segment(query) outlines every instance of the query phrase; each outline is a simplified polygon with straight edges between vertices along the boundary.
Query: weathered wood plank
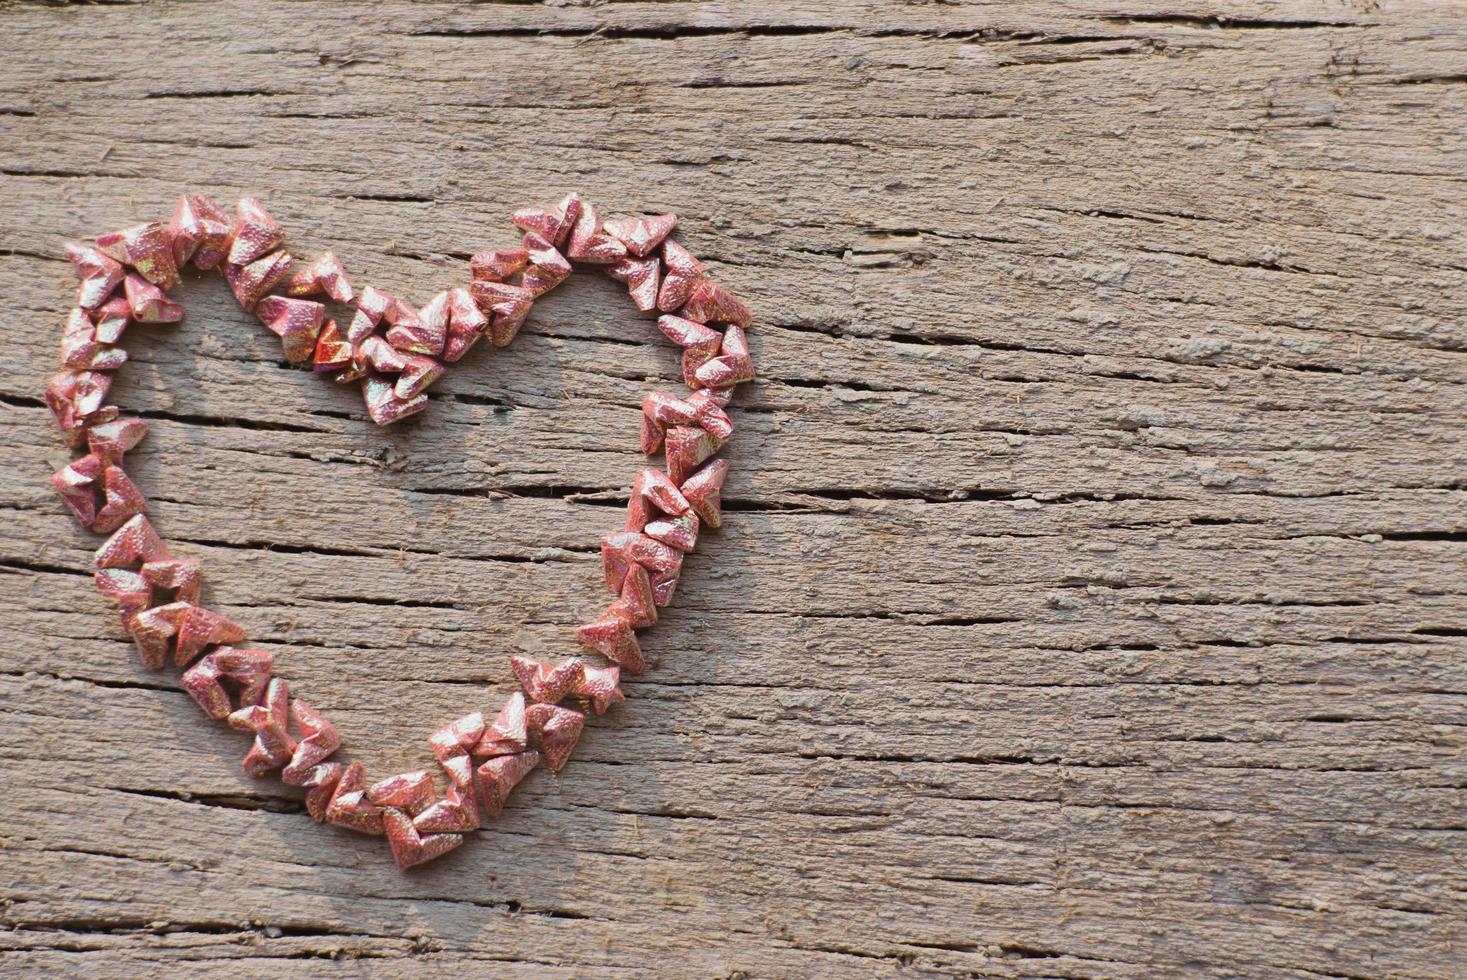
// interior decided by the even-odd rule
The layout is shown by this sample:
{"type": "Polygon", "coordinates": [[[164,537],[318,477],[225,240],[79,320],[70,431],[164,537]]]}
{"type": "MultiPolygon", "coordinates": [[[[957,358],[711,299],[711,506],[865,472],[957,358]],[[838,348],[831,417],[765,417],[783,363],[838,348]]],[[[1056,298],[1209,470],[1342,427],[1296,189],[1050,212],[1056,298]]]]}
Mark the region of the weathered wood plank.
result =
{"type": "MultiPolygon", "coordinates": [[[[1462,175],[1467,27],[1454,3],[1037,0],[1015,3],[272,3],[11,5],[0,9],[0,292],[9,301],[0,408],[10,454],[0,472],[0,623],[13,639],[0,647],[0,974],[511,975],[1451,976],[1467,968],[1463,867],[1467,486],[1461,441],[1467,404],[1467,186],[1462,175]],[[728,525],[691,559],[677,604],[645,641],[656,665],[589,734],[563,775],[533,774],[500,822],[442,863],[405,876],[386,866],[380,843],[309,823],[295,791],[239,773],[240,736],[205,724],[172,675],[143,672],[88,578],[92,538],[67,524],[45,481],[65,459],[41,403],[70,287],[62,243],[164,210],[180,188],[264,196],[306,254],[333,246],[360,280],[419,298],[460,279],[468,252],[512,241],[503,216],[518,203],[579,187],[600,203],[679,211],[689,245],[755,307],[759,380],[735,402],[728,525]]],[[[186,284],[187,324],[133,335],[115,399],[155,423],[129,462],[168,538],[207,563],[210,602],[244,622],[374,769],[423,765],[428,727],[510,689],[506,652],[569,653],[568,629],[599,602],[596,542],[625,501],[640,394],[674,384],[676,357],[607,284],[586,276],[556,292],[509,351],[476,350],[435,389],[430,413],[385,433],[365,422],[358,395],[281,366],[277,345],[214,284],[186,284]]]]}

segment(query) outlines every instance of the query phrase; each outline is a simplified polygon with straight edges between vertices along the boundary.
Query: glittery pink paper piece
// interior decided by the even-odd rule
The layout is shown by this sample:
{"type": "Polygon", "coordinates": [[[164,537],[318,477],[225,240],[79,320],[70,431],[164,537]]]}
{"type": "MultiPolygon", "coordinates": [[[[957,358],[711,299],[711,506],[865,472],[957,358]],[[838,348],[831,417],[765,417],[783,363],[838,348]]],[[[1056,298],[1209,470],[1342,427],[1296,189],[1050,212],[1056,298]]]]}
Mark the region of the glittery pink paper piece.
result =
{"type": "Polygon", "coordinates": [[[652,573],[651,578],[655,605],[659,607],[665,607],[670,604],[680,580],[680,567],[652,573]]]}
{"type": "Polygon", "coordinates": [[[240,200],[236,207],[236,221],[226,260],[231,266],[246,266],[273,251],[285,241],[285,229],[277,222],[257,199],[248,197],[240,200]]]}
{"type": "Polygon", "coordinates": [[[215,268],[223,261],[229,252],[234,223],[230,215],[213,200],[203,194],[186,194],[180,197],[168,227],[176,265],[181,270],[190,260],[200,271],[215,268]]]}
{"type": "Polygon", "coordinates": [[[192,558],[163,558],[145,562],[141,568],[142,576],[154,590],[171,594],[172,600],[197,605],[202,585],[202,572],[199,560],[192,558]]]}
{"type": "Polygon", "coordinates": [[[713,460],[684,480],[680,488],[683,495],[703,523],[712,528],[721,527],[721,489],[729,468],[727,460],[713,460]]]}
{"type": "Polygon", "coordinates": [[[507,700],[496,717],[495,721],[487,727],[472,753],[477,756],[497,756],[523,752],[528,744],[525,697],[521,692],[515,692],[507,700]]]}
{"type": "Polygon", "coordinates": [[[95,517],[88,525],[90,529],[99,533],[112,533],[128,520],[147,511],[147,504],[141,492],[122,469],[115,465],[107,465],[102,473],[103,504],[97,511],[95,517]]]}
{"type": "Polygon", "coordinates": [[[54,375],[48,383],[45,392],[46,403],[62,432],[66,435],[68,444],[74,448],[85,442],[87,427],[111,421],[117,417],[117,409],[102,404],[111,385],[112,375],[106,372],[66,370],[54,375]]]}
{"type": "Polygon", "coordinates": [[[445,368],[442,363],[430,357],[414,355],[406,358],[405,363],[393,389],[393,394],[398,400],[406,402],[420,395],[445,373],[445,368]]]}
{"type": "Polygon", "coordinates": [[[700,465],[714,455],[726,440],[715,437],[702,428],[688,427],[673,427],[666,430],[664,448],[668,474],[672,481],[680,486],[700,465]]]}
{"type": "Polygon", "coordinates": [[[294,297],[305,297],[324,294],[338,303],[349,304],[354,300],[354,293],[348,276],[340,261],[333,252],[327,251],[294,274],[286,287],[287,295],[294,297]]]}
{"type": "Polygon", "coordinates": [[[303,785],[309,774],[315,767],[324,762],[339,749],[342,741],[339,734],[327,718],[300,699],[294,699],[290,706],[291,714],[300,735],[288,765],[281,771],[282,782],[293,785],[303,785]]]}
{"type": "Polygon", "coordinates": [[[693,392],[686,401],[694,410],[694,421],[714,438],[726,442],[733,434],[732,422],[723,407],[728,401],[719,390],[706,388],[693,392]]]}
{"type": "Polygon", "coordinates": [[[647,667],[634,631],[626,620],[609,611],[595,620],[577,628],[577,640],[586,646],[599,652],[631,674],[641,674],[647,667]]]}
{"type": "Polygon", "coordinates": [[[296,746],[296,741],[289,733],[289,706],[288,685],[284,679],[275,677],[268,684],[263,703],[240,708],[228,716],[228,724],[235,729],[254,733],[255,739],[242,764],[244,771],[250,776],[258,778],[287,764],[296,746]]]}
{"type": "Polygon", "coordinates": [[[588,204],[584,204],[572,230],[566,249],[566,255],[571,259],[587,263],[604,264],[619,262],[626,257],[627,249],[622,242],[603,231],[600,220],[595,208],[588,204]]]}
{"type": "Polygon", "coordinates": [[[106,464],[95,455],[89,455],[67,465],[53,475],[52,484],[72,512],[78,523],[89,528],[97,518],[96,484],[101,476],[106,464]]]}
{"type": "Polygon", "coordinates": [[[417,313],[409,304],[392,295],[370,286],[363,289],[357,299],[356,311],[348,327],[347,339],[355,348],[374,334],[384,322],[390,327],[399,323],[417,319],[417,313]]]}
{"type": "Polygon", "coordinates": [[[155,670],[161,669],[166,662],[169,650],[179,633],[184,615],[196,607],[184,602],[172,602],[142,610],[132,617],[127,627],[138,649],[140,658],[146,669],[155,670]]]}
{"type": "Polygon", "coordinates": [[[639,532],[623,531],[609,534],[603,537],[602,546],[603,569],[608,591],[619,594],[626,574],[633,563],[642,565],[651,571],[661,571],[680,566],[682,557],[676,550],[639,532]]]}
{"type": "Polygon", "coordinates": [[[162,289],[140,276],[129,273],[124,280],[124,289],[132,320],[141,323],[173,323],[181,321],[183,317],[183,310],[180,305],[166,298],[162,289]]]}
{"type": "Polygon", "coordinates": [[[468,288],[458,287],[449,292],[448,305],[448,325],[443,357],[446,362],[456,362],[474,345],[481,336],[487,336],[490,329],[490,320],[480,309],[468,288]]]}
{"type": "Polygon", "coordinates": [[[658,308],[666,313],[673,313],[683,306],[691,296],[695,288],[704,278],[703,265],[684,248],[673,240],[663,242],[662,249],[664,269],[663,279],[658,298],[658,308]]]}
{"type": "Polygon", "coordinates": [[[711,354],[717,352],[722,340],[722,333],[702,323],[671,314],[664,314],[658,318],[657,324],[659,329],[670,339],[680,347],[704,350],[711,354]]]}
{"type": "Polygon", "coordinates": [[[696,377],[697,370],[718,354],[722,341],[722,334],[707,325],[672,314],[667,314],[659,317],[658,328],[683,349],[682,363],[684,380],[688,387],[696,389],[704,386],[696,377]]]}
{"type": "Polygon", "coordinates": [[[701,519],[691,510],[683,514],[670,517],[664,517],[646,524],[643,529],[643,533],[652,538],[685,553],[692,552],[695,547],[701,519]]]}
{"type": "Polygon", "coordinates": [[[316,373],[326,373],[349,368],[352,362],[352,347],[341,336],[335,320],[326,320],[318,336],[312,359],[313,367],[316,373]]]}
{"type": "Polygon", "coordinates": [[[509,755],[501,755],[487,760],[477,770],[477,784],[479,804],[485,818],[494,819],[501,815],[505,803],[511,791],[540,762],[541,754],[533,750],[509,755]]]}
{"type": "Polygon", "coordinates": [[[96,249],[79,243],[67,243],[65,251],[75,269],[79,282],[76,302],[78,306],[88,310],[95,309],[108,299],[112,292],[123,280],[124,270],[121,263],[96,249]]]}
{"type": "Polygon", "coordinates": [[[753,380],[755,375],[743,329],[735,324],[730,324],[724,333],[720,355],[711,359],[696,369],[695,377],[699,383],[710,388],[718,389],[753,380]]]}
{"type": "Polygon", "coordinates": [[[695,423],[697,416],[696,408],[689,402],[669,393],[657,391],[652,391],[644,395],[642,405],[644,415],[663,426],[670,424],[678,424],[685,425],[695,423]]]}
{"type": "Polygon", "coordinates": [[[689,509],[689,504],[673,481],[665,474],[657,470],[648,468],[639,472],[632,485],[625,531],[639,531],[660,512],[670,515],[682,514],[689,509]]]}
{"type": "Polygon", "coordinates": [[[523,248],[513,248],[481,252],[473,255],[470,261],[471,279],[495,282],[504,282],[526,267],[529,261],[529,252],[523,248]]]}
{"type": "Polygon", "coordinates": [[[90,313],[94,323],[94,332],[97,342],[105,344],[116,344],[121,340],[126,328],[131,321],[131,308],[124,294],[114,294],[90,313]]]}
{"type": "Polygon", "coordinates": [[[62,337],[60,362],[62,367],[80,371],[115,371],[128,361],[126,351],[100,339],[95,325],[88,312],[78,307],[71,311],[62,337]]]}
{"type": "Polygon", "coordinates": [[[432,297],[424,307],[410,316],[400,314],[386,332],[385,337],[389,344],[403,353],[435,356],[442,353],[447,338],[449,292],[443,291],[432,297]]]}
{"type": "Polygon", "coordinates": [[[601,715],[613,704],[624,700],[625,698],[620,686],[620,667],[614,665],[605,667],[595,667],[588,665],[584,669],[582,683],[574,693],[578,697],[590,703],[597,715],[601,715]]]}
{"type": "Polygon", "coordinates": [[[369,415],[376,424],[383,426],[391,424],[425,409],[428,403],[427,394],[421,393],[407,399],[398,398],[395,392],[395,381],[389,377],[373,374],[362,380],[362,391],[369,415]]]}
{"type": "Polygon", "coordinates": [[[368,336],[357,344],[353,353],[353,362],[356,367],[363,370],[369,369],[384,373],[397,374],[406,369],[408,362],[408,355],[392,345],[381,335],[374,334],[368,336]]]}
{"type": "Polygon", "coordinates": [[[495,347],[504,347],[510,343],[523,325],[533,304],[534,294],[521,286],[482,280],[475,280],[468,286],[475,301],[485,312],[491,315],[490,340],[495,347]]]}
{"type": "Polygon", "coordinates": [[[554,666],[521,656],[510,656],[512,669],[531,700],[537,703],[556,703],[573,696],[591,704],[598,715],[603,713],[611,704],[625,699],[619,685],[620,667],[595,667],[578,658],[568,659],[554,666]]]}
{"type": "Polygon", "coordinates": [[[637,258],[628,257],[606,266],[606,272],[610,277],[627,285],[629,295],[639,312],[648,312],[656,309],[657,297],[661,280],[660,276],[661,264],[657,257],[637,258]]]}
{"type": "Polygon", "coordinates": [[[702,323],[721,322],[745,327],[752,321],[752,313],[746,305],[725,288],[705,278],[695,286],[679,313],[682,317],[702,323]]]}
{"type": "Polygon", "coordinates": [[[583,730],[585,715],[579,711],[549,704],[533,704],[527,710],[527,718],[532,744],[537,747],[548,769],[552,772],[558,772],[565,766],[583,730]]]}
{"type": "Polygon", "coordinates": [[[161,540],[145,516],[140,515],[129,520],[113,534],[97,551],[94,560],[96,568],[117,568],[168,557],[168,553],[161,540]]]}
{"type": "Polygon", "coordinates": [[[584,662],[577,658],[566,660],[552,668],[549,664],[514,654],[509,658],[513,672],[532,702],[558,703],[578,688],[584,680],[584,662]]]}
{"type": "Polygon", "coordinates": [[[436,757],[442,762],[454,756],[469,753],[478,743],[485,731],[486,722],[482,713],[477,711],[446,724],[433,733],[428,739],[436,757]]]}
{"type": "Polygon", "coordinates": [[[525,231],[533,231],[558,248],[565,244],[581,214],[583,205],[578,195],[570,193],[555,207],[550,209],[534,208],[525,208],[515,211],[511,217],[511,222],[525,231]]]}
{"type": "Polygon", "coordinates": [[[152,589],[138,572],[120,568],[104,568],[94,571],[94,583],[99,593],[118,604],[122,627],[131,634],[133,620],[137,614],[153,605],[152,589]]]}
{"type": "Polygon", "coordinates": [[[165,291],[173,288],[181,281],[167,228],[158,222],[137,225],[96,238],[94,243],[97,250],[112,259],[134,269],[145,279],[165,291]]]}
{"type": "Polygon", "coordinates": [[[434,802],[436,795],[431,775],[427,770],[421,769],[388,777],[373,784],[366,791],[367,801],[382,807],[392,807],[414,816],[421,812],[434,802]]]}
{"type": "Polygon", "coordinates": [[[325,315],[325,305],[315,301],[277,296],[268,296],[258,302],[254,312],[271,331],[281,338],[284,355],[288,361],[296,363],[312,360],[325,315]]]}
{"type": "Polygon", "coordinates": [[[383,811],[366,799],[365,774],[362,764],[353,762],[341,773],[330,801],[325,811],[325,819],[332,824],[345,827],[363,834],[380,835],[384,833],[383,811]]]}
{"type": "Polygon", "coordinates": [[[623,243],[630,254],[639,257],[646,256],[657,248],[675,228],[678,220],[675,214],[660,215],[607,220],[604,224],[604,231],[623,243]]]}
{"type": "Polygon", "coordinates": [[[461,845],[464,839],[460,834],[444,833],[421,835],[415,826],[410,816],[395,808],[384,808],[382,812],[383,823],[391,851],[399,868],[404,869],[431,861],[461,845]]]}
{"type": "Polygon", "coordinates": [[[180,618],[175,645],[175,665],[181,667],[187,666],[209,646],[231,644],[245,640],[246,632],[242,626],[215,612],[202,607],[191,605],[180,618]]]}
{"type": "Polygon", "coordinates": [[[534,231],[525,233],[523,241],[529,260],[519,285],[537,297],[553,289],[568,277],[572,271],[571,263],[549,242],[534,231]]]}
{"type": "Polygon", "coordinates": [[[249,311],[288,275],[293,260],[289,252],[277,251],[268,254],[246,265],[239,265],[225,262],[222,267],[224,276],[241,307],[249,311]]]}
{"type": "MultiPolygon", "coordinates": [[[[461,833],[478,829],[480,823],[477,793],[472,791],[467,792],[456,785],[450,785],[445,797],[437,801],[412,819],[415,829],[421,834],[461,833]]],[[[469,762],[470,786],[473,787],[473,771],[469,762]]],[[[463,756],[464,761],[468,764],[468,756],[463,756]]]]}
{"type": "Polygon", "coordinates": [[[619,598],[611,604],[608,610],[612,615],[624,621],[635,630],[655,625],[658,618],[649,572],[641,564],[632,564],[624,578],[619,598]]]}
{"type": "Polygon", "coordinates": [[[305,804],[309,815],[315,822],[321,822],[327,819],[327,813],[345,769],[339,762],[327,762],[315,767],[305,774],[300,784],[306,789],[305,804]]]}
{"type": "Polygon", "coordinates": [[[448,780],[450,790],[456,790],[462,803],[470,803],[475,799],[474,780],[474,763],[468,751],[460,751],[440,760],[440,767],[448,780]]]}
{"type": "Polygon", "coordinates": [[[144,420],[132,418],[120,419],[98,424],[89,427],[86,434],[89,449],[92,454],[113,464],[120,464],[125,453],[138,445],[147,433],[148,427],[144,420]]]}
{"type": "Polygon", "coordinates": [[[272,675],[273,656],[270,652],[220,646],[182,674],[181,684],[211,719],[224,720],[234,711],[256,705],[263,697],[272,675]],[[232,701],[226,682],[238,693],[232,701]]]}

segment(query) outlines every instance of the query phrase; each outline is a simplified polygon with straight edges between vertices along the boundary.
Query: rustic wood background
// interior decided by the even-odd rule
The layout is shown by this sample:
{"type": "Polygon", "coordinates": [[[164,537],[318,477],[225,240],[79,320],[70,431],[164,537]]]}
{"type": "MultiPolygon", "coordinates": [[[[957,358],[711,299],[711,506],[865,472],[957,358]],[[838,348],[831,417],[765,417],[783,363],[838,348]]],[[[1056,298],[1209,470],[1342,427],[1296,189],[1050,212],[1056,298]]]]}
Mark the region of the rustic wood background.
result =
{"type": "MultiPolygon", "coordinates": [[[[0,295],[4,296],[0,700],[0,972],[199,975],[894,976],[1461,976],[1467,973],[1466,554],[1467,8],[1456,2],[1169,0],[282,4],[0,5],[0,295]],[[754,306],[759,380],[735,402],[728,528],[707,536],[622,708],[595,722],[563,775],[534,774],[501,821],[431,868],[399,874],[381,842],[307,821],[295,791],[239,773],[244,737],[205,722],[171,675],[143,672],[88,575],[94,537],[73,528],[46,479],[66,458],[40,400],[72,289],[62,243],[167,212],[183,188],[265,198],[306,254],[334,246],[358,279],[418,299],[463,278],[469,251],[514,242],[508,210],[579,188],[607,209],[677,210],[684,241],[754,306]]],[[[506,653],[569,654],[569,628],[600,604],[596,537],[615,524],[633,471],[640,393],[673,382],[676,355],[608,282],[585,275],[549,299],[510,351],[476,350],[437,387],[427,415],[384,433],[365,421],[359,395],[282,366],[278,344],[213,281],[187,284],[183,327],[135,331],[115,399],[155,422],[132,462],[166,538],[206,562],[211,600],[279,654],[284,676],[342,726],[350,752],[379,774],[424,764],[429,729],[510,689],[506,653]]]]}

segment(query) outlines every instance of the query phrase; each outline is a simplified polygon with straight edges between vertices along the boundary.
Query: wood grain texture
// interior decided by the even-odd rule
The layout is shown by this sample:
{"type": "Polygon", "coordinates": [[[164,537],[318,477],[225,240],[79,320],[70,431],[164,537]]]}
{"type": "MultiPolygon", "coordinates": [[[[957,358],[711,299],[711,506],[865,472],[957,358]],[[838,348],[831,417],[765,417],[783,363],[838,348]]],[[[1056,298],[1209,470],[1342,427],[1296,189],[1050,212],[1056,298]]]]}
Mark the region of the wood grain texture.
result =
{"type": "MultiPolygon", "coordinates": [[[[1466,973],[1467,473],[1467,261],[1467,20],[1456,2],[1164,0],[278,4],[0,5],[0,295],[4,295],[0,574],[0,974],[474,976],[1446,977],[1466,973]],[[173,677],[141,670],[87,574],[95,540],[65,519],[46,479],[66,458],[41,404],[70,290],[62,243],[165,212],[182,188],[264,197],[307,255],[334,246],[357,279],[419,299],[462,278],[468,252],[513,242],[507,211],[578,187],[604,207],[678,211],[686,243],[756,309],[753,349],[763,377],[735,402],[728,526],[692,559],[675,607],[645,640],[656,669],[627,684],[628,703],[593,724],[571,766],[529,778],[502,820],[437,865],[401,875],[380,843],[307,821],[296,792],[240,774],[241,736],[205,723],[173,677]]],[[[358,396],[279,364],[279,345],[214,282],[185,285],[186,324],[133,334],[115,399],[155,422],[130,463],[167,538],[205,561],[212,604],[244,622],[377,773],[424,763],[429,728],[508,691],[507,652],[569,653],[569,628],[598,604],[596,542],[626,498],[641,392],[675,374],[675,355],[610,285],[587,275],[545,301],[511,350],[475,350],[435,388],[429,413],[384,433],[365,421],[358,396]]]]}

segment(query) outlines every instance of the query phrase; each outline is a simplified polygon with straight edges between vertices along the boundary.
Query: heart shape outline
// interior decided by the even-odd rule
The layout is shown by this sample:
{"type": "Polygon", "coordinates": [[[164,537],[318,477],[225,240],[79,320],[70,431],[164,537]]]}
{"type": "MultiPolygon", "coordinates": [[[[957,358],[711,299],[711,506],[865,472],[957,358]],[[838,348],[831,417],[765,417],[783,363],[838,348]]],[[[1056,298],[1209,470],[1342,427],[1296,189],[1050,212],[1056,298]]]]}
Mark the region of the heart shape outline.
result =
{"type": "Polygon", "coordinates": [[[510,219],[523,231],[522,247],[476,253],[470,261],[471,283],[438,293],[420,309],[370,286],[357,294],[335,253],[325,252],[293,275],[283,227],[256,198],[241,199],[232,217],[206,195],[184,194],[168,223],[144,223],[66,247],[80,283],[61,341],[61,371],[48,381],[45,399],[69,447],[86,453],[57,472],[51,481],[80,525],[109,536],[96,553],[94,579],[100,594],[114,601],[147,669],[161,669],[170,658],[182,670],[181,683],[208,717],[254,736],[241,766],[253,778],[278,772],[283,782],[305,788],[305,809],[314,820],[385,838],[400,869],[426,863],[462,845],[466,833],[499,815],[512,788],[542,762],[554,773],[564,767],[583,730],[586,713],[560,704],[571,697],[599,715],[624,698],[619,675],[647,669],[635,632],[653,625],[676,591],[684,555],[693,551],[701,526],[720,527],[726,461],[714,458],[734,432],[725,408],[736,385],[755,378],[744,330],[753,318],[747,306],[710,278],[697,259],[670,237],[678,218],[670,214],[601,221],[596,209],[573,192],[552,208],[520,208],[510,219]],[[332,761],[343,741],[330,721],[275,676],[273,653],[240,647],[246,628],[200,604],[202,572],[198,559],[173,556],[147,518],[147,501],[124,469],[124,456],[146,436],[147,423],[105,403],[113,374],[127,362],[120,342],[128,325],[178,323],[185,311],[167,296],[185,267],[220,271],[240,304],[280,338],[286,358],[342,382],[359,381],[369,417],[383,427],[426,409],[428,388],[482,336],[499,348],[512,343],[537,299],[571,276],[574,262],[595,265],[625,285],[639,312],[659,311],[658,328],[681,348],[686,397],[653,391],[644,396],[639,443],[644,454],[663,453],[666,471],[644,468],[633,481],[625,524],[601,540],[603,576],[614,599],[601,615],[577,629],[577,640],[608,663],[575,657],[553,665],[513,654],[509,664],[520,685],[490,721],[478,710],[447,723],[427,738],[449,787],[439,798],[430,769],[413,770],[368,783],[362,763],[332,761]],[[345,334],[329,319],[319,295],[356,308],[345,334]]]}

